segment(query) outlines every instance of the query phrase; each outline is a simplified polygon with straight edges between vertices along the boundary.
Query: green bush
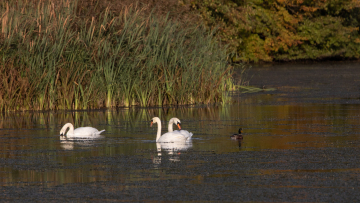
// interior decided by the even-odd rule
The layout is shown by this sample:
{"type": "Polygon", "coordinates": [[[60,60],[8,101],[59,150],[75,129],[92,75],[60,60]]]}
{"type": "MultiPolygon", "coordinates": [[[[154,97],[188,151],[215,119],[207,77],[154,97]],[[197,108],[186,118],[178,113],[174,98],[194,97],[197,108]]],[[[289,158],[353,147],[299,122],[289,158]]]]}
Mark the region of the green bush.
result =
{"type": "Polygon", "coordinates": [[[320,1],[311,0],[305,1],[291,0],[287,1],[283,0],[271,0],[267,1],[257,0],[238,1],[232,0],[184,0],[184,4],[191,8],[199,13],[206,25],[210,28],[219,27],[217,34],[225,44],[228,44],[231,49],[237,52],[239,56],[237,60],[246,61],[284,61],[306,59],[343,58],[343,59],[360,58],[360,37],[359,32],[360,12],[360,3],[356,0],[342,0],[320,1]]]}

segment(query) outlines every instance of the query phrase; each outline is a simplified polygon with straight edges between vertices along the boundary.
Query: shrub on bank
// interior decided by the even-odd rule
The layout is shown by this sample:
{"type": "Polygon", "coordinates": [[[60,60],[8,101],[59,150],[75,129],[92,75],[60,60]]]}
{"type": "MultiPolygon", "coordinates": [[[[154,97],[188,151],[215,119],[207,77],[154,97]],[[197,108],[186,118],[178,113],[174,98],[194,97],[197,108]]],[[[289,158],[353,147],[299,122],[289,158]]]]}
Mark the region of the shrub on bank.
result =
{"type": "Polygon", "coordinates": [[[270,0],[266,1],[252,0],[243,1],[227,0],[183,0],[184,4],[196,11],[202,18],[204,22],[209,28],[218,27],[217,35],[239,55],[238,60],[251,62],[264,61],[286,61],[297,60],[337,58],[344,59],[360,59],[360,32],[359,28],[360,24],[360,1],[356,0],[345,0],[317,1],[313,0],[305,1],[291,0],[287,1],[281,0],[270,0]]]}

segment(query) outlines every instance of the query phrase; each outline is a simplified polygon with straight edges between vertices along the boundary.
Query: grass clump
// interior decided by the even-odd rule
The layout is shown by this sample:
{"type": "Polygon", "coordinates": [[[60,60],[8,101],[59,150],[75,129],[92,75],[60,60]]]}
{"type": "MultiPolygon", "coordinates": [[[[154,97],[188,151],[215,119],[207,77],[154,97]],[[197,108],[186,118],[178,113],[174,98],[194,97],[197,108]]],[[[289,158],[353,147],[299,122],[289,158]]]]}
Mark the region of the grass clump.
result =
{"type": "Polygon", "coordinates": [[[226,48],[219,45],[212,33],[208,33],[202,26],[190,26],[185,28],[183,24],[164,18],[158,18],[153,13],[143,16],[142,9],[135,6],[125,7],[118,13],[112,13],[108,7],[99,15],[90,17],[78,16],[77,13],[81,13],[76,1],[37,1],[21,0],[16,2],[10,1],[0,3],[1,16],[0,53],[2,57],[0,61],[0,105],[1,111],[17,110],[80,109],[140,105],[138,106],[173,105],[221,102],[225,101],[228,84],[231,80],[232,68],[227,62],[226,48]]]}

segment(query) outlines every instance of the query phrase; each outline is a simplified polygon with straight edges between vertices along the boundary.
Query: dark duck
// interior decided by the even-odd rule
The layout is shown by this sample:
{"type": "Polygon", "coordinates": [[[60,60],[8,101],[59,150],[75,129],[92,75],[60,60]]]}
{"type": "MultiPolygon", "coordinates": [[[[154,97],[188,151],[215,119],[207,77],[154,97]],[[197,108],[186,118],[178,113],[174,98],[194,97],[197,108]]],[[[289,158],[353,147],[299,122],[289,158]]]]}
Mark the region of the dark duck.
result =
{"type": "Polygon", "coordinates": [[[231,137],[230,135],[231,139],[237,140],[239,140],[243,139],[242,132],[242,128],[239,128],[238,133],[239,134],[233,134],[231,137]]]}

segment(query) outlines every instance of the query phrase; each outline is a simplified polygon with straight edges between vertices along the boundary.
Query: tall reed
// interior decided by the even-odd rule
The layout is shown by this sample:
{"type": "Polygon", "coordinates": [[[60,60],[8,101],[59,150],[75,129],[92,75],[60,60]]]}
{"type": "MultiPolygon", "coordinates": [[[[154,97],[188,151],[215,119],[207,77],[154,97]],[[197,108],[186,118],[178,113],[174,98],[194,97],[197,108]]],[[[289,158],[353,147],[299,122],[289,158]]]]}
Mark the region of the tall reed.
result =
{"type": "Polygon", "coordinates": [[[0,3],[1,19],[0,53],[2,57],[0,64],[1,73],[0,98],[1,111],[33,109],[37,110],[54,109],[77,109],[130,106],[134,105],[145,106],[190,104],[203,103],[224,102],[229,89],[227,83],[231,82],[232,67],[227,63],[226,47],[221,46],[214,37],[201,26],[185,26],[166,17],[161,19],[153,14],[144,15],[141,8],[134,6],[126,7],[117,15],[108,8],[97,17],[85,17],[77,15],[77,1],[60,0],[55,2],[50,0],[38,1],[20,0],[16,3],[10,1],[0,3]]]}

